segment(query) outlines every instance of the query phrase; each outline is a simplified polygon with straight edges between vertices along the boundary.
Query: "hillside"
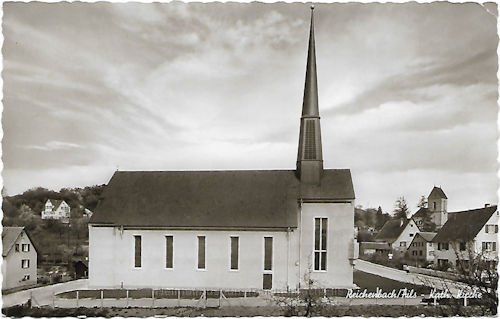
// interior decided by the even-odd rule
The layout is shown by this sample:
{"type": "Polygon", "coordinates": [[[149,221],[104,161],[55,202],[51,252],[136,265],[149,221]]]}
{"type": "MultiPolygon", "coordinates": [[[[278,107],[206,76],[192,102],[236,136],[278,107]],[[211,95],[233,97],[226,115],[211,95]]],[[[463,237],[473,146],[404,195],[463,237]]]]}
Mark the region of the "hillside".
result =
{"type": "Polygon", "coordinates": [[[84,208],[94,211],[104,189],[105,185],[97,185],[83,188],[63,188],[58,192],[39,187],[27,191],[18,195],[4,197],[2,205],[4,216],[2,222],[3,226],[25,226],[37,248],[40,262],[53,264],[68,263],[73,259],[84,259],[88,253],[86,247],[88,243],[88,218],[83,217],[84,208]],[[55,220],[41,220],[41,212],[47,199],[63,200],[71,206],[70,224],[63,224],[55,220]]]}

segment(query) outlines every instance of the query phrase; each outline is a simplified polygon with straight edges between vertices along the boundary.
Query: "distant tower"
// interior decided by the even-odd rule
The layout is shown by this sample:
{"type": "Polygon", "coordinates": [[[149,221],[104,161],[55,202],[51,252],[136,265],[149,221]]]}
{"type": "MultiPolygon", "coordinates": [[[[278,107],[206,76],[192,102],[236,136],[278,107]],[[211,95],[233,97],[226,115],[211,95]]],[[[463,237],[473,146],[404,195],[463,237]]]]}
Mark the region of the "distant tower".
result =
{"type": "Polygon", "coordinates": [[[305,83],[302,112],[300,127],[299,143],[298,152],[296,173],[301,182],[309,184],[319,184],[323,171],[323,165],[320,122],[318,103],[317,75],[316,66],[314,28],[314,7],[311,7],[311,16],[309,42],[307,62],[305,83]]]}
{"type": "Polygon", "coordinates": [[[432,220],[436,225],[437,228],[441,228],[446,222],[448,217],[447,208],[447,197],[443,190],[439,187],[434,186],[431,192],[428,197],[428,208],[432,213],[432,220]]]}

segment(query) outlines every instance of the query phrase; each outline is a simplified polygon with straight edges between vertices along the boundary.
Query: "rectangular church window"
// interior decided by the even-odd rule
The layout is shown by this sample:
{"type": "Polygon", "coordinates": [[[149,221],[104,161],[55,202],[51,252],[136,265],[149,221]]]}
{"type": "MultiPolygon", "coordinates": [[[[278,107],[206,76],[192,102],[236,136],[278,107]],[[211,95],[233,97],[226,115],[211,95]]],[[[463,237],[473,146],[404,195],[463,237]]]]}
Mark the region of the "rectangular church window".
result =
{"type": "Polygon", "coordinates": [[[230,265],[230,269],[233,270],[238,270],[239,262],[239,237],[231,237],[231,250],[230,265]]]}
{"type": "Polygon", "coordinates": [[[314,270],[319,271],[326,271],[327,259],[327,240],[328,218],[315,218],[314,244],[314,270]]]}
{"type": "Polygon", "coordinates": [[[204,236],[198,236],[198,269],[204,269],[206,268],[205,259],[206,241],[206,237],[204,236]]]}
{"type": "Polygon", "coordinates": [[[264,240],[264,270],[272,270],[272,260],[273,242],[273,238],[271,237],[265,237],[264,240]]]}
{"type": "Polygon", "coordinates": [[[173,236],[166,236],[166,266],[164,266],[168,269],[172,269],[173,267],[173,236]]]}
{"type": "Polygon", "coordinates": [[[134,235],[134,267],[138,268],[141,267],[141,236],[136,235],[135,237],[134,235]]]}

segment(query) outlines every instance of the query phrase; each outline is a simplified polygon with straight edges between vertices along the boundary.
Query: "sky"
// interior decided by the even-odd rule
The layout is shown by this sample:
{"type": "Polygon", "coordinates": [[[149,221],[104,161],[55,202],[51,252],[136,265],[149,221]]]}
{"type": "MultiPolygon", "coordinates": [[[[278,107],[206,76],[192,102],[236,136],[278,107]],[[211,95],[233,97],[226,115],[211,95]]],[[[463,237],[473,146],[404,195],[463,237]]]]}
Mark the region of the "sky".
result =
{"type": "MultiPolygon", "coordinates": [[[[4,184],[7,194],[13,195],[38,186],[55,189],[107,183],[115,170],[212,170],[235,169],[294,169],[297,155],[298,137],[305,73],[310,12],[308,4],[176,3],[71,3],[9,2],[4,4],[2,151],[4,184]]],[[[495,4],[454,4],[441,2],[429,4],[406,3],[402,4],[317,4],[315,11],[315,34],[324,163],[325,168],[351,168],[357,205],[382,208],[390,213],[398,196],[404,196],[413,212],[421,195],[428,195],[434,185],[441,186],[448,197],[449,211],[481,207],[486,203],[497,203],[497,97],[497,8],[495,4]]]]}

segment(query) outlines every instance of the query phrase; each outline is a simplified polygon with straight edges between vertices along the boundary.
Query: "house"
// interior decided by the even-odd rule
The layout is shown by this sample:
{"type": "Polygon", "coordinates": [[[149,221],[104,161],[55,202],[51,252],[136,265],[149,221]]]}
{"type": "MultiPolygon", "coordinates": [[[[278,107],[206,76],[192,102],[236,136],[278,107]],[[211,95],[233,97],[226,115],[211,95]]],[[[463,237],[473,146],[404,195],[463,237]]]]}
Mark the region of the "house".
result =
{"type": "Polygon", "coordinates": [[[440,229],[446,222],[448,218],[447,205],[447,201],[448,199],[441,187],[434,186],[427,198],[427,207],[421,207],[412,217],[420,228],[424,226],[425,230],[430,230],[435,231],[431,228],[440,229]],[[428,222],[425,224],[433,224],[431,225],[424,225],[424,224],[428,218],[428,222]]]}
{"type": "Polygon", "coordinates": [[[52,200],[48,199],[41,213],[41,218],[45,220],[50,219],[58,220],[64,223],[69,223],[70,215],[71,210],[69,205],[63,200],[52,200]]]}
{"type": "Polygon", "coordinates": [[[94,213],[90,210],[86,208],[84,208],[83,214],[82,214],[84,218],[91,218],[93,214],[94,213]]]}
{"type": "Polygon", "coordinates": [[[432,241],[436,234],[435,232],[418,232],[414,237],[408,248],[408,255],[411,260],[418,266],[422,266],[429,262],[434,261],[434,257],[435,245],[432,241]]]}
{"type": "Polygon", "coordinates": [[[156,287],[192,289],[258,289],[277,290],[309,288],[312,281],[316,287],[353,288],[354,230],[354,193],[350,169],[323,169],[323,162],[317,84],[313,13],[311,19],[305,86],[300,127],[296,169],[288,170],[208,171],[118,171],[114,173],[89,223],[89,287],[156,287]]]}
{"type": "Polygon", "coordinates": [[[407,219],[401,218],[403,219],[396,219],[387,221],[381,229],[375,238],[375,241],[380,242],[386,242],[394,251],[398,251],[400,253],[404,253],[416,234],[420,231],[415,222],[412,218],[407,219]]]}
{"type": "Polygon", "coordinates": [[[86,261],[80,260],[78,260],[73,262],[73,267],[75,271],[75,279],[87,278],[88,276],[88,265],[86,261]]]}
{"type": "Polygon", "coordinates": [[[473,259],[478,257],[493,264],[498,261],[498,252],[497,248],[498,234],[498,211],[496,205],[492,206],[488,206],[482,208],[456,212],[449,215],[449,219],[439,231],[432,241],[438,247],[435,251],[435,264],[440,267],[444,268],[457,266],[459,262],[473,259]]]}
{"type": "Polygon", "coordinates": [[[3,252],[2,275],[3,279],[2,284],[2,290],[6,290],[19,287],[35,285],[37,282],[37,250],[28,234],[23,227],[3,227],[2,236],[3,252]]]}
{"type": "Polygon", "coordinates": [[[359,256],[362,257],[372,256],[378,254],[378,255],[387,256],[392,250],[389,244],[385,242],[362,242],[360,243],[359,244],[359,256]]]}

